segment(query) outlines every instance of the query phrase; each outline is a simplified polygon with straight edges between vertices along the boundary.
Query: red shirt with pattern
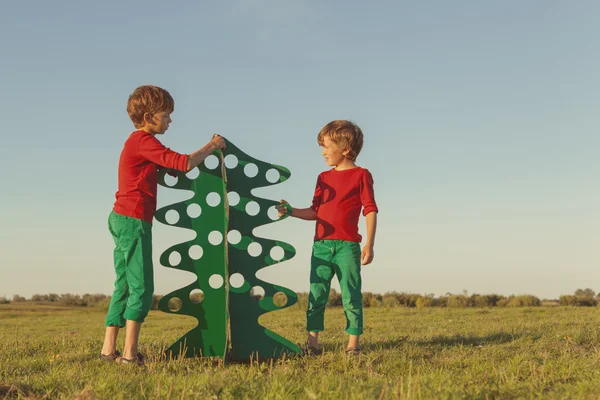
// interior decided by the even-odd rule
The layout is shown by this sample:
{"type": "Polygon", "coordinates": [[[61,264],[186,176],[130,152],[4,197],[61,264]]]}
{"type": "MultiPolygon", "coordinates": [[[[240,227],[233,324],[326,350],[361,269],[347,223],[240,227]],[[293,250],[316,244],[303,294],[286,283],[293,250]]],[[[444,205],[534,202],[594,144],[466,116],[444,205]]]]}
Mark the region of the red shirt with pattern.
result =
{"type": "Polygon", "coordinates": [[[341,240],[360,243],[362,238],[358,231],[358,222],[361,210],[364,216],[374,211],[379,212],[375,201],[372,175],[368,170],[360,167],[355,167],[350,169],[339,171],[332,169],[321,173],[318,178],[311,208],[317,212],[316,230],[314,240],[341,240]]]}
{"type": "Polygon", "coordinates": [[[151,224],[156,210],[157,182],[157,172],[159,166],[186,172],[187,168],[188,156],[173,151],[163,145],[155,136],[143,131],[134,131],[125,143],[120,158],[118,170],[118,189],[113,210],[118,214],[144,220],[151,224]]]}

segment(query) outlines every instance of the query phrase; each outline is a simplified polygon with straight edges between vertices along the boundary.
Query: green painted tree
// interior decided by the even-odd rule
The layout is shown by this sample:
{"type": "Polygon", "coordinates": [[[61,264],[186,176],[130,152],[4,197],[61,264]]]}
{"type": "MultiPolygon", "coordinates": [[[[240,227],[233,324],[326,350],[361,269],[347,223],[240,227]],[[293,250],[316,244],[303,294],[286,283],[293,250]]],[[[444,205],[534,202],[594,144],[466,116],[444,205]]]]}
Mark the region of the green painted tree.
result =
{"type": "Polygon", "coordinates": [[[170,313],[191,316],[197,319],[199,324],[167,349],[168,356],[212,356],[239,361],[255,358],[268,358],[300,353],[300,348],[286,339],[260,325],[257,320],[263,314],[291,306],[297,301],[296,292],[261,280],[255,276],[260,269],[292,258],[295,254],[294,248],[286,243],[253,235],[254,228],[280,220],[274,207],[279,202],[257,197],[251,193],[252,189],[273,185],[287,180],[291,174],[286,168],[251,158],[226,139],[227,148],[222,152],[216,151],[194,170],[187,173],[176,172],[176,183],[167,185],[166,170],[159,171],[159,184],[173,189],[190,190],[194,193],[190,199],[161,208],[156,213],[156,219],[164,224],[193,230],[197,234],[193,240],[177,244],[167,249],[160,257],[161,265],[193,273],[197,278],[194,282],[170,293],[160,300],[158,309],[170,313]]]}

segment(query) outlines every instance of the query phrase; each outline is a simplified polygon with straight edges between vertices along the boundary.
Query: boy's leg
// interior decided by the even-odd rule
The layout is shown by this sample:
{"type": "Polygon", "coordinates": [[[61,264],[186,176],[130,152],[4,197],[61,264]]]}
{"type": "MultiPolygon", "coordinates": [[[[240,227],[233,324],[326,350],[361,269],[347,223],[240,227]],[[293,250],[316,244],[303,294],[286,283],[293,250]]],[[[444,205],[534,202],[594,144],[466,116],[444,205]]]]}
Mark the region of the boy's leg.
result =
{"type": "Polygon", "coordinates": [[[348,342],[347,349],[360,349],[359,341],[360,335],[349,335],[349,340],[348,342]]]}
{"type": "Polygon", "coordinates": [[[127,320],[126,325],[126,336],[125,343],[123,351],[123,358],[130,360],[133,360],[138,354],[138,349],[139,337],[141,326],[141,322],[127,320]]]}
{"type": "Polygon", "coordinates": [[[309,331],[307,340],[308,346],[309,346],[314,349],[318,349],[319,348],[319,344],[318,340],[319,332],[317,332],[309,331]]]}
{"type": "Polygon", "coordinates": [[[127,246],[127,239],[124,240],[123,235],[127,235],[127,222],[125,218],[111,211],[109,218],[109,228],[115,244],[114,255],[114,266],[116,275],[116,279],[114,283],[114,289],[105,321],[106,330],[104,344],[100,354],[109,355],[116,352],[116,343],[119,327],[125,327],[125,320],[123,317],[127,302],[128,288],[126,277],[126,258],[125,251],[121,244],[123,241],[127,246]]]}
{"type": "Polygon", "coordinates": [[[318,241],[313,244],[313,251],[311,259],[310,285],[310,289],[307,313],[307,330],[309,334],[308,342],[311,347],[318,347],[318,332],[324,331],[324,314],[330,291],[331,280],[334,274],[334,269],[331,262],[332,250],[330,244],[326,241],[318,241]]]}
{"type": "Polygon", "coordinates": [[[350,336],[349,341],[348,348],[358,348],[359,338],[363,331],[363,316],[362,295],[361,288],[362,284],[360,254],[361,256],[360,243],[340,241],[336,243],[334,262],[336,270],[336,274],[339,280],[344,310],[347,322],[346,331],[350,336]]]}
{"type": "Polygon", "coordinates": [[[152,238],[151,225],[144,221],[135,219],[134,227],[137,233],[137,241],[130,250],[127,265],[126,272],[129,294],[125,311],[123,316],[127,322],[126,329],[126,338],[123,353],[123,358],[128,359],[132,359],[136,357],[138,353],[138,343],[141,324],[145,319],[152,305],[152,299],[154,288],[153,273],[152,250],[152,238]]]}
{"type": "Polygon", "coordinates": [[[116,343],[118,335],[119,330],[119,326],[107,326],[105,332],[104,344],[101,351],[101,355],[109,356],[114,354],[117,352],[116,347],[116,343]]]}

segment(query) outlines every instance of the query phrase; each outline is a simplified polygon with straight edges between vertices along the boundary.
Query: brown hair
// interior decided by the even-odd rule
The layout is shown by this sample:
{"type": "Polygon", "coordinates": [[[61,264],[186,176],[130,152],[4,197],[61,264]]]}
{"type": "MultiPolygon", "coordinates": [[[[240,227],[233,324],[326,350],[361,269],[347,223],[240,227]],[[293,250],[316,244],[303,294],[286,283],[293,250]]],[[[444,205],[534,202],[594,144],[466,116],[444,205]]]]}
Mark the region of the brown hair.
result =
{"type": "Polygon", "coordinates": [[[335,120],[330,122],[322,128],[318,135],[318,144],[322,146],[324,141],[324,138],[327,137],[337,145],[343,152],[348,151],[347,157],[354,161],[355,161],[363,146],[363,134],[361,129],[357,125],[350,121],[344,120],[335,120]]]}
{"type": "Polygon", "coordinates": [[[127,112],[135,127],[138,128],[144,125],[144,116],[146,112],[151,116],[158,112],[166,112],[171,113],[174,109],[174,101],[169,92],[162,88],[150,85],[145,85],[137,88],[134,91],[129,97],[127,104],[127,112]]]}

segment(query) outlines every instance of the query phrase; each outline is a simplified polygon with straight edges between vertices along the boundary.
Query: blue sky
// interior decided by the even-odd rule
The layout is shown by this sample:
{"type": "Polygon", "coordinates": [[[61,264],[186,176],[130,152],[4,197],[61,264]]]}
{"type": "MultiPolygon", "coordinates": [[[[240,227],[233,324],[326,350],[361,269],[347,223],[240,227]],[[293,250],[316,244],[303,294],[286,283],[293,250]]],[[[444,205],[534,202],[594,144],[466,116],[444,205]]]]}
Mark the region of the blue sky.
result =
{"type": "MultiPolygon", "coordinates": [[[[394,290],[424,293],[469,292],[510,294],[529,293],[552,299],[585,286],[600,290],[599,132],[600,55],[599,3],[591,1],[564,2],[547,0],[487,2],[460,1],[259,1],[91,2],[59,1],[8,2],[0,14],[0,117],[4,134],[0,154],[1,202],[0,217],[0,295],[47,293],[112,293],[112,241],[106,226],[117,185],[117,163],[122,144],[133,128],[124,109],[128,95],[139,85],[149,83],[167,88],[177,101],[171,128],[161,141],[179,152],[193,152],[218,131],[255,158],[286,166],[293,172],[290,181],[258,192],[267,198],[284,198],[299,207],[309,206],[317,175],[326,168],[315,139],[320,128],[331,119],[350,119],[362,126],[366,141],[358,163],[372,171],[380,213],[374,263],[363,270],[364,290],[378,292],[394,290]]],[[[296,258],[260,273],[263,278],[299,291],[307,291],[312,223],[288,219],[256,232],[292,243],[298,251],[296,258]]],[[[156,292],[165,294],[190,282],[189,274],[163,268],[157,261],[161,252],[187,235],[157,222],[154,228],[156,292]]],[[[160,188],[159,206],[178,200],[178,193],[160,188]]]]}

